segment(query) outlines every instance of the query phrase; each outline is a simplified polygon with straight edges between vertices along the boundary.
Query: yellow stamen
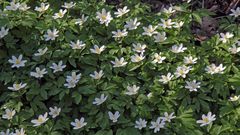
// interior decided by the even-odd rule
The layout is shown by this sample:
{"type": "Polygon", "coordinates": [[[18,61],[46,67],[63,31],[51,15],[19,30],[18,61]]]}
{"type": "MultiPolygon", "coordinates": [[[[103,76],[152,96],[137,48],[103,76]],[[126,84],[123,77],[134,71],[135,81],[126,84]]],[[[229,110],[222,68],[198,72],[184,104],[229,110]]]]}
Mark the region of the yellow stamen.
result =
{"type": "Polygon", "coordinates": [[[207,118],[203,118],[203,121],[207,123],[209,122],[209,119],[207,118]]]}
{"type": "Polygon", "coordinates": [[[41,123],[44,121],[43,118],[39,117],[41,118],[38,118],[38,122],[41,123]]]}
{"type": "Polygon", "coordinates": [[[14,63],[19,64],[22,62],[20,60],[16,59],[16,62],[14,63]]]}
{"type": "Polygon", "coordinates": [[[101,16],[102,20],[106,20],[107,18],[107,16],[105,15],[103,15],[101,16]]]}

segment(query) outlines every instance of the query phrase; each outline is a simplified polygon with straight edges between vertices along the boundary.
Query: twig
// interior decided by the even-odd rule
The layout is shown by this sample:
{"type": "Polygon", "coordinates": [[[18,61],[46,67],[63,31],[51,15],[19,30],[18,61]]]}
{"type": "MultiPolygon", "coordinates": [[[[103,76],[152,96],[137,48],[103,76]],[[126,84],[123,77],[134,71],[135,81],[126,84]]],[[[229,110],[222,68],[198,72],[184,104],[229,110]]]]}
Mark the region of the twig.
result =
{"type": "Polygon", "coordinates": [[[229,13],[230,10],[235,8],[238,4],[240,1],[240,0],[233,0],[229,5],[226,11],[225,12],[226,14],[229,13]]]}
{"type": "Polygon", "coordinates": [[[202,0],[202,8],[204,8],[205,2],[206,1],[202,0]]]}

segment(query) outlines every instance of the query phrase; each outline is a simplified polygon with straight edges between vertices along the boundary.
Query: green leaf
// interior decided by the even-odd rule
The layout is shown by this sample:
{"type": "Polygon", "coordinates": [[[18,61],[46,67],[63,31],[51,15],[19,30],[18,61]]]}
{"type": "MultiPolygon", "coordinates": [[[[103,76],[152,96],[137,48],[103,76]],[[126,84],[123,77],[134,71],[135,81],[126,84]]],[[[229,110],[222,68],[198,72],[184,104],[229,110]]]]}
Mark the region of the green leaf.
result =
{"type": "Polygon", "coordinates": [[[42,89],[41,91],[40,89],[40,94],[43,98],[44,99],[46,100],[48,96],[46,95],[48,95],[46,91],[47,90],[42,89]]]}
{"type": "Polygon", "coordinates": [[[59,95],[59,100],[61,100],[64,96],[66,93],[66,91],[62,91],[59,95]]]}
{"type": "Polygon", "coordinates": [[[113,135],[113,134],[112,130],[107,131],[103,130],[99,131],[94,135],[113,135]]]}
{"type": "Polygon", "coordinates": [[[81,94],[79,94],[79,93],[75,91],[75,92],[72,93],[72,97],[73,97],[76,104],[79,104],[81,102],[82,98],[81,94]]]}
{"type": "Polygon", "coordinates": [[[220,109],[220,117],[224,117],[224,116],[229,114],[233,112],[234,110],[234,108],[230,105],[222,107],[220,109]]]}
{"type": "Polygon", "coordinates": [[[193,13],[192,14],[192,15],[195,21],[199,23],[200,25],[202,23],[202,19],[199,14],[193,13]]]}
{"type": "Polygon", "coordinates": [[[194,129],[196,124],[196,120],[193,118],[192,113],[193,112],[192,109],[184,110],[183,112],[183,108],[179,109],[181,110],[180,115],[178,117],[181,121],[181,122],[184,126],[186,128],[194,129]]]}
{"type": "Polygon", "coordinates": [[[109,122],[108,115],[105,113],[102,118],[100,122],[99,121],[99,125],[102,129],[106,129],[109,125],[109,122]]]}
{"type": "Polygon", "coordinates": [[[78,89],[81,94],[87,95],[92,94],[96,92],[96,89],[92,86],[82,86],[84,87],[79,87],[78,89]]]}
{"type": "Polygon", "coordinates": [[[68,59],[68,61],[70,64],[71,65],[75,68],[77,67],[76,64],[76,60],[72,58],[70,59],[68,59]]]}
{"type": "Polygon", "coordinates": [[[131,128],[129,127],[125,129],[118,129],[116,135],[141,135],[141,133],[135,128],[131,128]]]}

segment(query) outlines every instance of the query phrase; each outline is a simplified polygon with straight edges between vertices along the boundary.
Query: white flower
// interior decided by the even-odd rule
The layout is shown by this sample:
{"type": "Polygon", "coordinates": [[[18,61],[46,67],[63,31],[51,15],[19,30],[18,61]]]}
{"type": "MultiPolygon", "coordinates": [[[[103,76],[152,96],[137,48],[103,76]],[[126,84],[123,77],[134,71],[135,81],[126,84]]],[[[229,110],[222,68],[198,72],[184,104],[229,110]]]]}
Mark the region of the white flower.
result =
{"type": "Polygon", "coordinates": [[[155,31],[157,28],[157,26],[154,26],[154,27],[151,25],[147,26],[149,27],[143,27],[144,31],[142,34],[142,35],[146,35],[151,36],[154,34],[157,34],[159,32],[155,31]]]}
{"type": "MultiPolygon", "coordinates": [[[[185,10],[180,6],[172,6],[172,7],[174,10],[183,12],[185,10]]],[[[185,0],[181,0],[183,1],[185,0]]]]}
{"type": "Polygon", "coordinates": [[[81,78],[81,73],[77,74],[75,73],[77,72],[73,72],[72,71],[71,76],[67,76],[66,82],[67,80],[67,82],[71,81],[78,82],[81,78]]]}
{"type": "Polygon", "coordinates": [[[14,65],[11,66],[13,69],[14,67],[19,68],[20,67],[24,67],[26,62],[28,61],[26,60],[22,60],[22,55],[21,53],[17,59],[15,56],[12,56],[12,59],[9,59],[8,62],[14,65]]]}
{"type": "Polygon", "coordinates": [[[84,43],[82,42],[84,41],[77,40],[76,43],[71,41],[70,40],[70,45],[72,49],[80,49],[84,48],[86,44],[84,43]]]}
{"type": "Polygon", "coordinates": [[[187,85],[185,87],[187,90],[188,88],[190,92],[195,91],[197,91],[198,88],[200,88],[200,84],[202,84],[200,82],[196,82],[196,80],[194,80],[190,82],[188,81],[186,81],[187,85]]]}
{"type": "Polygon", "coordinates": [[[122,8],[117,9],[118,11],[114,13],[116,16],[116,17],[120,17],[129,12],[131,10],[127,9],[127,6],[125,6],[121,9],[122,8]]]}
{"type": "Polygon", "coordinates": [[[104,75],[103,70],[98,71],[100,72],[94,71],[94,74],[90,74],[90,78],[91,76],[92,78],[97,80],[102,79],[100,78],[104,75]]]}
{"type": "Polygon", "coordinates": [[[180,53],[185,51],[186,50],[188,49],[185,47],[183,47],[183,44],[179,44],[181,45],[173,45],[171,49],[172,52],[175,53],[180,53]]]}
{"type": "Polygon", "coordinates": [[[13,118],[13,117],[16,113],[16,111],[11,109],[6,109],[5,112],[6,113],[2,115],[2,118],[5,119],[9,120],[13,118]]]}
{"type": "Polygon", "coordinates": [[[111,119],[113,123],[117,122],[119,117],[120,117],[120,114],[117,110],[113,115],[113,113],[109,111],[108,113],[110,121],[111,119]]]}
{"type": "Polygon", "coordinates": [[[175,12],[176,12],[176,9],[175,11],[171,5],[168,9],[164,8],[163,11],[163,12],[167,14],[171,14],[175,12]]]}
{"type": "Polygon", "coordinates": [[[59,71],[63,71],[63,69],[67,66],[62,64],[64,63],[61,61],[59,61],[58,64],[54,63],[52,63],[52,66],[50,68],[54,70],[53,73],[55,73],[59,71]]]}
{"type": "Polygon", "coordinates": [[[28,10],[30,7],[28,7],[26,3],[21,3],[19,7],[19,10],[24,11],[28,10]]]}
{"type": "Polygon", "coordinates": [[[13,0],[14,1],[10,2],[10,6],[6,6],[6,10],[10,10],[15,11],[19,9],[20,5],[20,3],[15,3],[15,1],[13,0]]]}
{"type": "Polygon", "coordinates": [[[182,0],[185,1],[188,3],[192,2],[190,1],[192,0],[182,0]]]}
{"type": "Polygon", "coordinates": [[[2,131],[1,130],[0,135],[12,135],[14,133],[10,133],[10,130],[8,129],[7,128],[6,132],[2,131]]]}
{"type": "Polygon", "coordinates": [[[97,14],[96,18],[99,19],[100,23],[100,24],[104,24],[104,22],[107,27],[108,25],[111,21],[113,18],[111,16],[110,12],[105,12],[107,11],[103,8],[100,14],[100,12],[97,12],[97,14]]]}
{"type": "Polygon", "coordinates": [[[222,74],[226,67],[222,67],[224,66],[221,64],[217,67],[217,71],[216,69],[217,73],[218,73],[222,74]]]}
{"type": "Polygon", "coordinates": [[[146,127],[147,121],[145,119],[139,118],[138,122],[136,119],[135,124],[135,128],[138,128],[140,131],[141,129],[146,127]]]}
{"type": "Polygon", "coordinates": [[[161,32],[163,33],[158,33],[154,36],[153,36],[155,40],[154,42],[162,42],[166,40],[167,39],[166,34],[165,32],[161,32]]]}
{"type": "Polygon", "coordinates": [[[142,52],[139,56],[139,54],[134,54],[136,55],[131,56],[131,61],[134,62],[138,62],[142,61],[145,57],[145,55],[144,57],[142,52]]]}
{"type": "Polygon", "coordinates": [[[85,17],[84,13],[81,17],[82,18],[76,19],[75,24],[77,24],[81,26],[81,24],[82,26],[84,22],[85,24],[86,20],[87,22],[88,16],[85,17]]]}
{"type": "Polygon", "coordinates": [[[2,38],[8,34],[9,29],[4,28],[6,27],[1,27],[0,36],[0,38],[2,38]]]}
{"type": "Polygon", "coordinates": [[[240,45],[240,41],[237,41],[236,43],[239,47],[240,45]]]}
{"type": "Polygon", "coordinates": [[[54,19],[63,18],[67,11],[67,9],[62,10],[61,8],[59,11],[59,12],[54,14],[54,16],[52,16],[54,19]]]}
{"type": "Polygon", "coordinates": [[[171,122],[171,118],[172,119],[176,118],[176,116],[174,116],[174,112],[173,111],[170,115],[166,112],[164,112],[164,117],[160,117],[162,120],[163,121],[171,122]]]}
{"type": "Polygon", "coordinates": [[[32,126],[36,127],[34,126],[39,126],[46,122],[49,118],[46,117],[48,117],[48,113],[47,112],[43,115],[39,115],[38,118],[39,119],[35,119],[31,120],[31,123],[35,124],[32,126]]]}
{"type": "Polygon", "coordinates": [[[168,75],[161,75],[161,79],[158,80],[164,84],[168,83],[170,80],[171,82],[171,80],[174,76],[170,73],[166,74],[168,75]]]}
{"type": "Polygon", "coordinates": [[[191,69],[191,67],[189,66],[182,65],[184,66],[178,66],[176,71],[175,74],[177,78],[181,76],[183,78],[185,78],[187,73],[189,73],[189,72],[191,69]]]}
{"type": "Polygon", "coordinates": [[[39,12],[44,12],[48,9],[50,5],[46,3],[41,3],[40,7],[35,7],[35,10],[39,12]]]}
{"type": "Polygon", "coordinates": [[[129,22],[128,20],[124,26],[125,29],[132,30],[137,29],[137,28],[140,24],[140,22],[137,22],[137,18],[134,18],[134,20],[132,19],[131,18],[129,22]]]}
{"type": "Polygon", "coordinates": [[[55,106],[53,107],[55,108],[50,107],[49,109],[50,109],[49,115],[53,116],[51,117],[53,118],[57,117],[60,113],[61,112],[61,108],[59,108],[55,106]]]}
{"type": "Polygon", "coordinates": [[[196,64],[197,62],[196,63],[197,59],[198,58],[194,58],[191,56],[187,57],[184,57],[184,63],[187,64],[196,64]]]}
{"type": "Polygon", "coordinates": [[[66,81],[66,82],[68,82],[63,85],[66,86],[68,88],[72,88],[76,87],[76,85],[79,81],[81,77],[81,73],[77,74],[75,73],[77,72],[73,72],[72,71],[71,76],[67,76],[66,81]]]}
{"type": "Polygon", "coordinates": [[[140,53],[146,52],[145,51],[146,46],[147,47],[144,43],[143,45],[139,43],[135,44],[133,44],[133,48],[134,46],[133,51],[140,53]]]}
{"type": "Polygon", "coordinates": [[[240,96],[240,95],[236,96],[237,95],[230,97],[229,100],[233,102],[239,100],[240,96]]]}
{"type": "Polygon", "coordinates": [[[26,83],[21,83],[17,84],[19,83],[14,83],[12,87],[8,87],[8,89],[13,91],[17,91],[23,88],[28,84],[26,83]]]}
{"type": "Polygon", "coordinates": [[[37,50],[38,52],[33,55],[35,56],[41,56],[45,54],[47,52],[48,48],[46,46],[43,50],[42,48],[37,50]]]}
{"type": "Polygon", "coordinates": [[[113,65],[113,67],[121,67],[125,66],[128,62],[125,62],[123,57],[119,58],[121,59],[115,58],[115,61],[111,61],[111,62],[113,65]]]}
{"type": "Polygon", "coordinates": [[[226,43],[228,40],[234,36],[232,33],[226,32],[228,33],[223,34],[225,33],[220,33],[221,38],[219,40],[223,42],[221,43],[226,43]]]}
{"type": "Polygon", "coordinates": [[[75,81],[71,80],[70,81],[64,84],[64,86],[68,88],[72,88],[76,87],[76,83],[77,84],[75,81]]]}
{"type": "Polygon", "coordinates": [[[2,9],[4,10],[0,9],[0,16],[5,17],[9,16],[7,15],[9,14],[5,12],[6,10],[7,9],[2,9]]]}
{"type": "Polygon", "coordinates": [[[211,65],[206,67],[205,70],[206,72],[207,70],[207,73],[211,74],[215,74],[217,69],[217,66],[215,64],[211,64],[211,65]]]}
{"type": "Polygon", "coordinates": [[[16,132],[11,135],[26,135],[25,132],[25,131],[22,127],[19,131],[19,129],[17,129],[14,131],[16,132]]]}
{"type": "Polygon", "coordinates": [[[239,15],[240,17],[240,7],[237,7],[236,10],[232,9],[231,10],[232,14],[231,12],[230,16],[234,16],[236,19],[239,15]]]}
{"type": "Polygon", "coordinates": [[[127,33],[126,29],[123,29],[122,31],[118,29],[117,31],[112,31],[113,36],[111,36],[117,39],[127,36],[128,32],[127,33]]]}
{"type": "Polygon", "coordinates": [[[55,40],[55,38],[59,36],[58,33],[60,32],[58,30],[54,29],[52,31],[49,29],[48,29],[46,34],[44,35],[45,41],[54,40],[55,40]]]}
{"type": "Polygon", "coordinates": [[[229,48],[229,51],[233,54],[235,54],[239,52],[240,51],[240,47],[238,47],[234,44],[233,43],[232,47],[229,48]]]}
{"type": "Polygon", "coordinates": [[[207,117],[204,113],[202,116],[202,120],[197,120],[197,124],[198,123],[202,124],[200,125],[201,127],[209,124],[216,120],[214,113],[212,116],[212,112],[208,112],[207,117]]]}
{"type": "Polygon", "coordinates": [[[162,55],[161,51],[160,53],[155,53],[154,56],[154,61],[153,59],[152,63],[158,63],[159,64],[163,62],[163,61],[167,58],[160,55],[162,55]]]}
{"type": "Polygon", "coordinates": [[[77,4],[73,2],[66,3],[68,2],[64,2],[64,5],[61,6],[64,8],[69,9],[75,6],[77,4]]]}
{"type": "Polygon", "coordinates": [[[174,21],[173,23],[171,19],[166,20],[162,19],[161,20],[162,23],[158,24],[164,28],[172,28],[172,25],[176,24],[175,23],[174,21]]]}
{"type": "Polygon", "coordinates": [[[218,73],[222,74],[224,70],[226,67],[222,67],[224,66],[221,64],[218,66],[214,65],[216,64],[211,64],[211,65],[206,67],[205,70],[208,72],[206,73],[213,74],[217,74],[218,73]]]}
{"type": "Polygon", "coordinates": [[[75,119],[75,121],[73,122],[71,122],[71,124],[73,127],[73,129],[79,129],[87,125],[87,122],[84,122],[84,118],[82,116],[79,121],[79,119],[75,119]]]}
{"type": "Polygon", "coordinates": [[[153,120],[151,123],[150,129],[154,129],[154,133],[156,133],[160,131],[160,128],[164,128],[165,124],[165,121],[162,120],[162,122],[160,117],[159,116],[155,123],[153,120]]]}
{"type": "Polygon", "coordinates": [[[138,87],[135,85],[134,84],[131,88],[131,86],[127,86],[127,91],[124,93],[127,95],[133,95],[137,94],[139,89],[141,88],[139,87],[138,87]]]}
{"type": "Polygon", "coordinates": [[[94,106],[96,103],[96,105],[100,105],[104,102],[105,102],[108,96],[106,96],[103,94],[101,94],[100,98],[95,98],[93,102],[94,106]]]}
{"type": "Polygon", "coordinates": [[[47,74],[46,68],[43,68],[42,70],[38,67],[35,68],[36,72],[30,72],[30,75],[36,78],[42,78],[44,74],[47,74]]]}
{"type": "Polygon", "coordinates": [[[99,48],[100,47],[96,45],[95,44],[93,49],[90,49],[91,52],[97,54],[101,54],[101,52],[105,50],[105,46],[104,45],[99,48]]]}
{"type": "Polygon", "coordinates": [[[153,93],[151,92],[147,94],[148,99],[152,98],[153,97],[153,93]]]}
{"type": "Polygon", "coordinates": [[[178,22],[175,22],[175,25],[172,27],[177,28],[181,28],[183,26],[184,22],[182,21],[178,22]]]}

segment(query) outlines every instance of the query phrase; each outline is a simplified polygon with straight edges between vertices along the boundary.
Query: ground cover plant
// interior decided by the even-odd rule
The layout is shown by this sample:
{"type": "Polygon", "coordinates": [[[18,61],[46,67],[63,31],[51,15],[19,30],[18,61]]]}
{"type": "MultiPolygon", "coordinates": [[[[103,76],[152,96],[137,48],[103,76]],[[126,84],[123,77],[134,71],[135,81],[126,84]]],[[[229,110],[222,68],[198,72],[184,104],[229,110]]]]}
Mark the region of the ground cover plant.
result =
{"type": "Polygon", "coordinates": [[[216,12],[203,8],[193,9],[194,1],[187,0],[165,6],[159,10],[152,10],[153,5],[139,0],[125,0],[113,5],[106,1],[88,0],[70,1],[38,0],[40,1],[26,0],[12,1],[2,0],[0,8],[0,105],[0,135],[72,135],[76,134],[87,135],[151,135],[155,134],[174,135],[240,135],[240,108],[239,104],[240,86],[239,56],[240,48],[239,23],[240,9],[235,2],[224,16],[217,17],[217,29],[205,29],[215,23],[211,17],[216,16],[216,12]]]}

